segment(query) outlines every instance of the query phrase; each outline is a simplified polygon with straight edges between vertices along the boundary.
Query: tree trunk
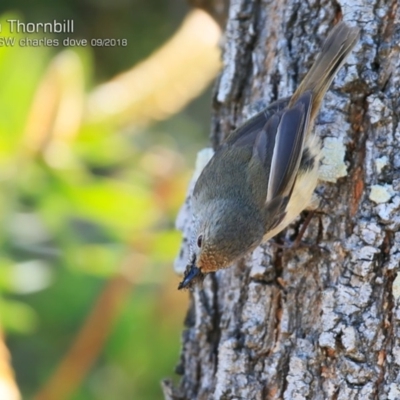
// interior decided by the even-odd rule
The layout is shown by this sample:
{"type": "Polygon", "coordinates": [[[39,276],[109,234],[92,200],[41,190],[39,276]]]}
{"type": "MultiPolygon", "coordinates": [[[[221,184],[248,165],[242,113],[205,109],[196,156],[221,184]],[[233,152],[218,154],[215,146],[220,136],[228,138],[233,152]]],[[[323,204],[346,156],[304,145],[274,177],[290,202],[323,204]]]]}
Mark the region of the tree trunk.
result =
{"type": "MultiPolygon", "coordinates": [[[[341,0],[282,1],[230,0],[223,54],[224,68],[215,88],[211,140],[214,147],[233,129],[254,114],[253,105],[262,98],[265,104],[292,94],[314,60],[332,26],[341,19],[362,28],[361,39],[337,77],[327,94],[315,128],[324,141],[324,157],[320,174],[326,179],[316,188],[323,198],[302,239],[308,246],[282,248],[273,244],[294,240],[307,215],[307,210],[286,230],[234,266],[206,277],[203,288],[193,291],[182,339],[182,352],[177,371],[182,376],[178,389],[166,380],[163,385],[165,399],[209,400],[304,399],[400,399],[400,278],[396,278],[400,260],[400,130],[399,121],[400,99],[400,13],[398,0],[341,0]]],[[[190,204],[189,199],[180,217],[180,226],[187,237],[190,230],[190,204]]],[[[180,269],[187,264],[187,242],[184,238],[182,252],[177,264],[180,269]]]]}

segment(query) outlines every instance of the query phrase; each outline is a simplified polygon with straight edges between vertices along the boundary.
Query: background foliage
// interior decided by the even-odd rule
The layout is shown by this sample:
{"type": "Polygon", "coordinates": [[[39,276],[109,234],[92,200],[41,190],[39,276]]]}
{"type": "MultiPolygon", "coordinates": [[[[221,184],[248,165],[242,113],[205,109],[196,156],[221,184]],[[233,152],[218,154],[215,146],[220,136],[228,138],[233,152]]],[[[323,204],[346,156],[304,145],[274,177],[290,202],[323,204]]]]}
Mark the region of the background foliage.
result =
{"type": "Polygon", "coordinates": [[[61,47],[0,47],[0,75],[2,83],[0,94],[0,215],[2,219],[0,267],[1,319],[17,380],[23,398],[44,399],[55,393],[57,399],[91,400],[128,399],[161,399],[160,378],[171,376],[178,359],[180,338],[187,296],[176,291],[178,279],[172,270],[172,261],[179,249],[180,235],[174,228],[174,220],[185,193],[196,153],[206,142],[209,117],[208,92],[174,117],[156,123],[151,117],[144,121],[94,118],[90,111],[90,95],[97,86],[136,64],[163,44],[176,30],[187,12],[184,1],[140,0],[65,1],[36,0],[29,2],[7,0],[1,3],[2,37],[8,36],[4,21],[10,17],[31,22],[74,19],[76,30],[70,37],[128,38],[128,47],[91,47],[66,49],[61,47]],[[95,308],[101,312],[93,317],[84,345],[73,354],[72,345],[95,308]],[[79,370],[87,352],[94,351],[94,364],[88,374],[79,370]],[[52,392],[45,391],[69,353],[73,364],[64,365],[60,380],[53,381],[52,392]],[[79,384],[69,395],[68,381],[75,373],[79,384]],[[98,342],[101,348],[93,350],[90,345],[98,342]],[[104,347],[99,336],[106,335],[104,347]]]}

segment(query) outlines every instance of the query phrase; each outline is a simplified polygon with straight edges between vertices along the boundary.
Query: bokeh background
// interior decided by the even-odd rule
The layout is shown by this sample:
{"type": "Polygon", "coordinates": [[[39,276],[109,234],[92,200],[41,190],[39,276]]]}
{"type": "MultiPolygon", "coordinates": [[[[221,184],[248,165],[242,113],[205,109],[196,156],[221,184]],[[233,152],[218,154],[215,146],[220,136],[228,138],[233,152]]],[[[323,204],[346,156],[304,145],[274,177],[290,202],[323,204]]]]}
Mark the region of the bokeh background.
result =
{"type": "Polygon", "coordinates": [[[13,391],[13,381],[17,384],[22,399],[51,400],[145,400],[162,399],[160,379],[174,376],[174,368],[179,360],[180,339],[188,295],[176,290],[180,278],[173,272],[173,260],[179,250],[181,235],[174,228],[175,217],[183,201],[197,152],[207,145],[212,82],[219,70],[218,27],[203,12],[191,10],[184,0],[56,0],[2,0],[0,7],[1,38],[15,38],[14,46],[0,46],[0,182],[1,252],[0,256],[1,326],[6,346],[0,348],[0,400],[14,400],[20,398],[13,391]],[[62,34],[11,34],[6,19],[34,22],[74,19],[75,32],[62,34]],[[41,46],[21,47],[17,42],[22,38],[39,39],[44,37],[61,41],[65,38],[88,39],[87,47],[41,46]],[[89,45],[92,38],[127,39],[128,46],[98,47],[89,45]],[[8,350],[14,375],[7,367],[8,350]]]}

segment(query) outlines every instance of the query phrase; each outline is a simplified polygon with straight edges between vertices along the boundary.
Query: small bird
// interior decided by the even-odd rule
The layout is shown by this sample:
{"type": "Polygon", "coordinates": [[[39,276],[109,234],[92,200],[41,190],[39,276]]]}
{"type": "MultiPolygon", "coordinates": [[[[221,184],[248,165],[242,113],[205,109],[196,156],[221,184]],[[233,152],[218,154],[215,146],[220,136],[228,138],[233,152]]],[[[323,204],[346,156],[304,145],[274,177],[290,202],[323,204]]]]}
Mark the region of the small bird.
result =
{"type": "Polygon", "coordinates": [[[321,149],[320,139],[312,131],[313,126],[324,96],[336,74],[359,39],[359,29],[347,26],[344,22],[340,22],[334,28],[326,40],[315,62],[291,98],[281,99],[272,104],[230,134],[215,153],[200,175],[195,185],[192,198],[193,222],[193,235],[190,239],[190,261],[178,289],[191,288],[207,274],[225,268],[254,249],[262,242],[270,239],[292,222],[309,204],[317,183],[321,149]]]}

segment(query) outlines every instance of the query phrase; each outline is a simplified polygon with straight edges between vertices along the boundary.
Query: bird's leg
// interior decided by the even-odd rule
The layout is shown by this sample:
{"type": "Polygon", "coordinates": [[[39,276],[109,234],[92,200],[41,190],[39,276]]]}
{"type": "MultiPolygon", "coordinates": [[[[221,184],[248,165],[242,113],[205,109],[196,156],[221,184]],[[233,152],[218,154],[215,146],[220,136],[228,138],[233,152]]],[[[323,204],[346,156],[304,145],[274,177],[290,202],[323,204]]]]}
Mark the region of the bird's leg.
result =
{"type": "Polygon", "coordinates": [[[316,210],[319,208],[320,204],[324,199],[319,193],[314,192],[312,196],[311,201],[305,209],[308,213],[303,224],[300,229],[294,241],[286,240],[288,239],[283,239],[283,243],[277,243],[276,241],[270,242],[276,247],[282,249],[295,249],[301,247],[311,247],[315,245],[307,244],[301,241],[307,228],[310,223],[312,218],[315,214],[316,210]]]}

